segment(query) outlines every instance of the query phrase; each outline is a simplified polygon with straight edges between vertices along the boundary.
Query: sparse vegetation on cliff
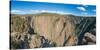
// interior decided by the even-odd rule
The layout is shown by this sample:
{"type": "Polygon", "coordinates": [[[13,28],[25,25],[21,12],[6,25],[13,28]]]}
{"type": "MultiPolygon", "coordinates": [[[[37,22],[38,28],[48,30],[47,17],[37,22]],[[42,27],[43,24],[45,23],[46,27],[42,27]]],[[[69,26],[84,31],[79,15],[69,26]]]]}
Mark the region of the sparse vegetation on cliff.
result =
{"type": "Polygon", "coordinates": [[[42,14],[26,15],[11,15],[10,26],[11,26],[10,31],[11,31],[10,34],[10,39],[11,37],[10,44],[11,44],[10,47],[11,49],[15,49],[30,48],[39,48],[43,47],[41,48],[48,47],[59,47],[57,46],[61,47],[64,46],[83,45],[87,45],[93,43],[91,44],[96,44],[96,39],[95,41],[96,33],[96,18],[94,17],[80,17],[82,16],[78,17],[73,15],[64,15],[49,13],[40,13],[42,14]],[[92,35],[93,38],[91,38],[92,35]],[[90,34],[91,36],[89,36],[90,34]],[[90,39],[92,40],[89,40],[90,39]]]}

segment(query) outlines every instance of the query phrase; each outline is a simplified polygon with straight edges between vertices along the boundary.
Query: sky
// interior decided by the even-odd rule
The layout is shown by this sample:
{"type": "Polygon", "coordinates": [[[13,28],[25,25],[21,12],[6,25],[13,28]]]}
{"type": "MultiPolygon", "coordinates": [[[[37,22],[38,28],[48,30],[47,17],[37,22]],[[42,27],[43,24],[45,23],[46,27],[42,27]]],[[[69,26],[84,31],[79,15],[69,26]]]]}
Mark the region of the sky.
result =
{"type": "Polygon", "coordinates": [[[12,14],[33,14],[45,12],[52,13],[65,14],[70,14],[78,16],[95,16],[96,14],[96,6],[94,5],[87,5],[73,4],[69,4],[57,3],[53,3],[41,2],[37,2],[23,1],[12,1],[10,2],[11,4],[11,8],[10,9],[12,10],[10,10],[12,14]]]}

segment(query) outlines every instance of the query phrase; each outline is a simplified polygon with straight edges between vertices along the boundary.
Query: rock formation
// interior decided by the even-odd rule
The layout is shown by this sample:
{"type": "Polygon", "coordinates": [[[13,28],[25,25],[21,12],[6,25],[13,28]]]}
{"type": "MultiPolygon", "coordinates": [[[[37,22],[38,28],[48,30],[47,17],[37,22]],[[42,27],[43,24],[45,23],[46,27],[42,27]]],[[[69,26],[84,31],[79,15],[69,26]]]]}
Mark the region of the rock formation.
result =
{"type": "Polygon", "coordinates": [[[42,14],[37,14],[28,16],[22,15],[18,16],[14,15],[11,16],[11,20],[10,22],[11,26],[10,29],[11,27],[10,32],[10,45],[11,43],[10,47],[11,49],[15,49],[30,48],[37,48],[52,47],[57,47],[70,46],[82,44],[87,44],[85,43],[92,44],[90,43],[94,44],[96,43],[96,39],[95,35],[96,37],[95,33],[96,35],[95,30],[93,34],[94,24],[96,28],[95,22],[93,22],[95,18],[87,17],[89,18],[83,17],[77,17],[73,15],[63,15],[48,13],[40,13],[42,14]],[[93,41],[93,43],[89,41],[88,42],[89,38],[93,41]],[[87,33],[91,33],[92,31],[93,35],[87,33]],[[87,19],[89,19],[89,20],[87,23],[87,19]],[[88,39],[86,38],[87,36],[88,38],[88,39]],[[93,28],[92,26],[93,24],[93,28]],[[82,38],[81,36],[82,34],[82,38]]]}

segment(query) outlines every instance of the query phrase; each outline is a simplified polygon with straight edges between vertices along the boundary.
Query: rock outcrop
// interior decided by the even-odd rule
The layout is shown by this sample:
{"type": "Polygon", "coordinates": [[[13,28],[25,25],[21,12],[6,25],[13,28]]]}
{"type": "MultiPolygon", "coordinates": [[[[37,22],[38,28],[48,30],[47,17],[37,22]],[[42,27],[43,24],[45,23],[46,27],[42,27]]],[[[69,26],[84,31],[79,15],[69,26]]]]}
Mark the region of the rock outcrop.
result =
{"type": "Polygon", "coordinates": [[[96,18],[87,17],[89,18],[83,17],[77,17],[73,15],[63,15],[48,13],[40,13],[42,14],[37,14],[29,16],[29,15],[27,16],[23,15],[25,16],[21,15],[21,16],[12,15],[11,18],[10,25],[11,23],[10,38],[10,45],[11,43],[10,48],[12,49],[16,49],[31,48],[37,48],[52,47],[59,47],[68,46],[79,45],[78,42],[81,42],[81,44],[87,44],[85,43],[91,44],[95,44],[96,42],[95,31],[93,31],[94,27],[90,26],[92,25],[96,27],[95,22],[92,21],[96,18]],[[93,41],[91,43],[89,40],[89,38],[93,41]],[[93,35],[89,34],[92,32],[93,35]],[[88,23],[87,20],[87,19],[89,19],[88,23]],[[81,36],[82,34],[82,38],[81,36]],[[86,38],[87,36],[88,38],[86,38]]]}
{"type": "Polygon", "coordinates": [[[28,22],[25,17],[16,16],[12,16],[11,19],[10,25],[11,23],[11,28],[10,32],[23,32],[27,31],[28,26],[28,22]]]}

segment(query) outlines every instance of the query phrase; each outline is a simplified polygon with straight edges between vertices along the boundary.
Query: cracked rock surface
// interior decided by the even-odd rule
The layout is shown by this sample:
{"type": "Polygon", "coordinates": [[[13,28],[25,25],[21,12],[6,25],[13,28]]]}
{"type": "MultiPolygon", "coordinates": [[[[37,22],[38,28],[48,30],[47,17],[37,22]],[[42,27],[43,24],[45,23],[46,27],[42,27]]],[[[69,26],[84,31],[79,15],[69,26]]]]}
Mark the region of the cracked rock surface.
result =
{"type": "Polygon", "coordinates": [[[95,21],[94,19],[96,18],[86,17],[88,18],[84,17],[77,17],[73,15],[62,15],[58,14],[46,13],[40,13],[42,14],[30,15],[11,15],[10,26],[11,24],[10,35],[10,48],[13,49],[18,49],[33,48],[38,48],[53,47],[57,47],[70,46],[74,46],[82,44],[82,45],[87,44],[95,44],[96,42],[96,30],[95,32],[96,25],[94,24],[97,24],[93,21],[95,21]],[[81,37],[79,36],[84,35],[81,37]],[[88,40],[92,39],[91,40],[91,41],[88,40]]]}

